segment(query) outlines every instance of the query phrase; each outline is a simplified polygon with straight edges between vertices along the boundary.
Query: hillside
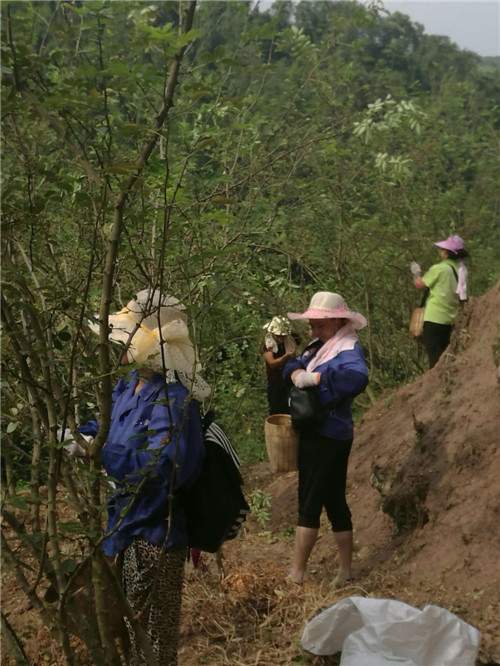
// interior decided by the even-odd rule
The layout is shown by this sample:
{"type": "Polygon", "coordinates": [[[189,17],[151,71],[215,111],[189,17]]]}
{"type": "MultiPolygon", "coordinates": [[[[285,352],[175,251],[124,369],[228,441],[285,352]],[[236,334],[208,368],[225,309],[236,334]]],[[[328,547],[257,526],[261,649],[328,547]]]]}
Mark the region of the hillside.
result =
{"type": "Polygon", "coordinates": [[[336,592],[329,585],[335,570],[330,535],[323,524],[304,589],[289,590],[283,582],[292,548],[292,539],[287,537],[294,525],[296,508],[296,473],[271,474],[267,462],[246,471],[247,489],[258,488],[271,494],[271,519],[261,533],[252,521],[243,540],[225,546],[226,568],[225,597],[205,598],[209,577],[196,575],[194,584],[200,596],[189,594],[185,608],[185,646],[180,664],[217,663],[250,664],[337,663],[302,653],[297,643],[306,622],[321,610],[350,593],[398,599],[419,607],[431,603],[445,607],[478,628],[483,635],[480,651],[480,664],[500,662],[500,634],[498,630],[500,577],[498,565],[500,497],[498,471],[500,464],[500,388],[494,356],[499,350],[500,282],[488,293],[468,305],[448,351],[435,368],[421,376],[416,382],[382,398],[358,424],[349,472],[349,499],[355,526],[357,586],[351,591],[336,592]],[[381,504],[396,518],[401,533],[397,535],[394,520],[382,511],[381,504]],[[210,639],[204,635],[202,628],[213,633],[210,639]],[[239,643],[229,644],[230,634],[239,643]],[[224,609],[232,614],[224,618],[224,609]]]}
{"type": "MultiPolygon", "coordinates": [[[[478,665],[500,663],[500,634],[498,630],[500,575],[498,570],[500,495],[499,401],[500,307],[500,282],[486,295],[469,303],[447,353],[433,370],[425,373],[415,382],[383,397],[358,424],[348,477],[348,494],[355,526],[355,586],[339,591],[330,585],[336,568],[331,536],[323,523],[304,586],[300,588],[284,582],[292,549],[296,507],[296,473],[273,474],[267,462],[243,469],[248,496],[257,488],[270,496],[269,518],[263,527],[252,516],[240,538],[224,546],[222,581],[214,556],[204,555],[205,568],[195,570],[187,564],[179,662],[179,666],[211,665],[268,666],[298,664],[338,664],[338,657],[313,657],[300,647],[299,640],[307,620],[348,594],[399,599],[418,607],[431,603],[443,606],[478,628],[483,634],[478,665]]],[[[6,570],[2,573],[3,611],[21,638],[32,664],[62,664],[61,652],[6,570]]],[[[73,637],[80,664],[87,664],[83,643],[73,637]]],[[[13,664],[4,651],[2,664],[13,664]]]]}

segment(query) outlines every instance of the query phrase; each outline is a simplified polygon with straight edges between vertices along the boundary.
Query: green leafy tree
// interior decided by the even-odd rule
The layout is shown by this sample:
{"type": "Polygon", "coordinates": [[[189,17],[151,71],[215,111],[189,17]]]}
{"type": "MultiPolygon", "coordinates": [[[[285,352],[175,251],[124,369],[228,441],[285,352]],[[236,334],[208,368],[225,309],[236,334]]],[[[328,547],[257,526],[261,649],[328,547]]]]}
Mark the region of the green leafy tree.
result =
{"type": "MultiPolygon", "coordinates": [[[[391,15],[351,2],[277,3],[263,13],[247,2],[127,2],[3,3],[2,10],[3,359],[4,558],[45,624],[57,633],[65,663],[77,663],[67,627],[76,625],[93,664],[117,664],[122,657],[109,628],[107,600],[112,594],[128,612],[116,578],[100,554],[104,498],[108,492],[99,457],[109,423],[111,389],[120,372],[117,351],[107,345],[107,314],[120,308],[140,289],[149,286],[177,295],[188,306],[191,330],[213,393],[205,407],[214,406],[246,461],[264,458],[263,423],[266,412],[264,364],[259,354],[263,325],[272,315],[303,309],[314,291],[325,288],[344,294],[350,306],[365,313],[371,325],[360,333],[371,372],[370,391],[356,402],[362,410],[382,389],[412,380],[422,370],[418,346],[407,337],[408,317],[417,300],[407,266],[415,258],[425,267],[434,261],[432,241],[458,230],[471,250],[470,289],[476,296],[491,286],[498,276],[498,76],[478,67],[478,58],[443,39],[430,37],[403,15],[391,15]],[[102,425],[84,464],[76,466],[66,457],[57,426],[68,426],[83,447],[76,425],[97,414],[102,425]],[[83,579],[91,592],[90,612],[82,612],[71,591],[83,579]],[[45,606],[41,590],[51,585],[56,605],[45,606]],[[87,320],[102,322],[98,340],[89,334],[87,320]],[[29,521],[24,527],[15,515],[18,510],[28,511],[29,521]],[[67,521],[61,511],[70,507],[78,519],[67,521]]],[[[4,627],[15,645],[14,630],[6,617],[4,627]]],[[[308,331],[296,329],[305,342],[308,331]]]]}

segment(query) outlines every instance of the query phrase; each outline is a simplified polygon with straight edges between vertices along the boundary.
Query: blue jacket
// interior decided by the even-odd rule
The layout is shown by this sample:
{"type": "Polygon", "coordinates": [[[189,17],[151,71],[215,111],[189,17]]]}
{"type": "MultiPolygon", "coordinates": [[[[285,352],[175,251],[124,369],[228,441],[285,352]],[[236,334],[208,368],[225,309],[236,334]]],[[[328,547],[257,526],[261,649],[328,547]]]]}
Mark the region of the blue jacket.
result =
{"type": "MultiPolygon", "coordinates": [[[[186,521],[184,512],[174,500],[172,508],[172,523],[169,530],[169,493],[193,482],[200,473],[205,453],[201,421],[198,402],[193,399],[186,402],[188,391],[180,382],[167,384],[167,405],[162,374],[154,374],[137,394],[133,395],[139,374],[135,371],[119,381],[113,392],[110,429],[102,453],[103,465],[108,475],[116,484],[116,491],[107,500],[108,520],[103,548],[106,555],[114,555],[128,547],[135,538],[140,538],[158,546],[163,546],[168,533],[167,548],[181,548],[187,546],[186,521]],[[174,461],[175,473],[172,485],[174,461]]],[[[96,436],[99,422],[91,421],[78,429],[84,434],[96,436]]]]}
{"type": "MultiPolygon", "coordinates": [[[[352,350],[342,351],[334,358],[319,366],[313,370],[321,373],[318,389],[321,402],[327,412],[327,418],[323,425],[317,431],[321,434],[330,438],[341,440],[352,439],[354,427],[351,410],[351,406],[355,396],[362,392],[368,384],[368,373],[361,346],[358,341],[352,350]]],[[[298,359],[291,359],[286,363],[283,373],[283,377],[290,380],[291,374],[298,369],[304,369],[322,345],[316,340],[309,345],[298,359]]]]}

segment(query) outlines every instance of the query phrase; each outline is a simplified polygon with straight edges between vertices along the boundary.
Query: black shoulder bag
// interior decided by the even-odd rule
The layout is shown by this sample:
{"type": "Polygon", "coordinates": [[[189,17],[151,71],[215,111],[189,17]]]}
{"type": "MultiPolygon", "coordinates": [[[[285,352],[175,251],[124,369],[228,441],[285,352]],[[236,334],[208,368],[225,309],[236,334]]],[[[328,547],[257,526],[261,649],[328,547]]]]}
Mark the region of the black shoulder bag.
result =
{"type": "Polygon", "coordinates": [[[292,427],[298,430],[320,427],[326,418],[326,413],[323,407],[316,387],[314,386],[304,388],[300,388],[293,386],[290,391],[289,396],[289,404],[292,427]]]}

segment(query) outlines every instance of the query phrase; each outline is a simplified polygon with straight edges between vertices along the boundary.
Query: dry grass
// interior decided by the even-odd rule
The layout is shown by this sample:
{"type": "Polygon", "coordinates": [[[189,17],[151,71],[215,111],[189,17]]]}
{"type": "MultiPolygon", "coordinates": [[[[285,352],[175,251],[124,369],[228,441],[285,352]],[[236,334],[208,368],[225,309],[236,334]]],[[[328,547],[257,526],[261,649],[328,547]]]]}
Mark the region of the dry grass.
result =
{"type": "MultiPolygon", "coordinates": [[[[179,659],[179,666],[218,665],[245,666],[338,666],[340,655],[316,657],[301,648],[300,639],[306,624],[322,611],[348,595],[395,598],[420,607],[426,601],[444,605],[469,621],[467,608],[474,602],[459,595],[455,600],[460,606],[440,597],[435,589],[416,588],[411,576],[403,576],[398,570],[398,556],[393,556],[392,570],[385,572],[375,566],[358,584],[342,590],[335,589],[332,584],[336,563],[334,553],[329,558],[316,553],[305,585],[300,587],[285,581],[287,556],[292,546],[290,539],[263,537],[248,530],[244,538],[226,544],[225,575],[221,579],[214,556],[203,554],[208,570],[194,570],[189,563],[186,568],[179,659]]],[[[23,638],[27,639],[26,647],[29,654],[43,655],[43,662],[56,666],[63,662],[57,644],[46,629],[40,626],[20,593],[13,594],[16,586],[13,580],[8,587],[12,595],[8,605],[23,638]]],[[[480,625],[486,650],[478,664],[488,663],[489,646],[495,643],[498,607],[491,604],[483,608],[480,625]]],[[[80,664],[89,663],[85,656],[85,646],[75,639],[80,664]]],[[[4,655],[6,666],[15,662],[4,655]]],[[[479,593],[474,603],[481,604],[479,593]]]]}
{"type": "Polygon", "coordinates": [[[270,564],[252,564],[233,568],[230,574],[222,580],[213,572],[193,573],[186,582],[183,604],[183,617],[179,663],[183,666],[227,664],[234,666],[250,666],[308,664],[338,664],[338,657],[315,657],[302,649],[299,641],[306,623],[320,612],[349,594],[369,596],[363,588],[353,586],[345,590],[336,590],[330,582],[326,581],[299,586],[285,582],[285,570],[270,564]]]}

